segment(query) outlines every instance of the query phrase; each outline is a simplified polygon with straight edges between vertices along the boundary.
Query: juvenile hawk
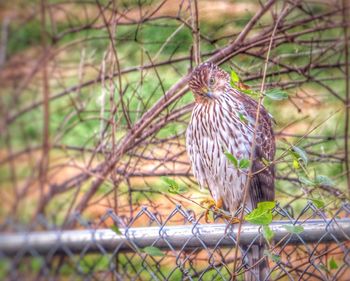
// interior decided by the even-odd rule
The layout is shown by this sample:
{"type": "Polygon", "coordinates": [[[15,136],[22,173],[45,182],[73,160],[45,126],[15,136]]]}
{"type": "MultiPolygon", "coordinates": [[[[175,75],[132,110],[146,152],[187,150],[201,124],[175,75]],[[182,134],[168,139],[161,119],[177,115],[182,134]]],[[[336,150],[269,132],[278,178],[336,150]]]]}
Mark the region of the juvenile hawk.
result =
{"type": "MultiPolygon", "coordinates": [[[[248,169],[239,169],[229,162],[225,154],[226,150],[238,160],[250,158],[255,126],[258,103],[247,95],[242,93],[230,85],[230,75],[212,63],[204,63],[195,69],[189,82],[189,86],[195,96],[195,104],[186,135],[186,145],[194,174],[201,187],[208,187],[212,196],[218,207],[222,207],[232,213],[238,209],[242,202],[245,184],[247,180],[248,169]]],[[[263,164],[273,160],[275,153],[275,142],[272,127],[272,118],[262,105],[256,134],[256,144],[253,157],[252,170],[254,175],[250,183],[248,194],[247,208],[254,209],[259,201],[274,201],[274,179],[275,175],[274,166],[263,164]]],[[[250,256],[248,252],[249,264],[262,258],[263,245],[258,249],[251,249],[250,256]]],[[[262,262],[254,277],[249,280],[261,280],[266,262],[262,262]]]]}

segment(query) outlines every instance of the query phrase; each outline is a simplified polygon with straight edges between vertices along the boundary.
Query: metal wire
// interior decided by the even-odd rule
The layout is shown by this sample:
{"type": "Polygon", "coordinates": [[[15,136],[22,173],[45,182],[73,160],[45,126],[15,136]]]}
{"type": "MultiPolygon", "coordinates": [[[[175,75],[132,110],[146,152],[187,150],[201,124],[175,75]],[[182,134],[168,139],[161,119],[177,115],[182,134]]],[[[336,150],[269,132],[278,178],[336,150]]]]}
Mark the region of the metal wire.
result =
{"type": "MultiPolygon", "coordinates": [[[[33,225],[29,231],[9,221],[1,225],[0,242],[0,278],[6,280],[164,280],[230,280],[232,275],[234,254],[238,227],[220,223],[202,224],[191,213],[178,205],[163,222],[146,207],[143,207],[129,223],[125,224],[123,219],[111,211],[107,211],[96,224],[88,221],[77,215],[72,219],[79,223],[79,229],[63,230],[57,226],[51,225],[43,218],[34,223],[41,231],[33,231],[33,225]],[[174,221],[179,222],[179,217],[185,224],[174,225],[174,221]]],[[[346,280],[350,273],[349,253],[350,221],[349,217],[350,209],[349,205],[343,205],[331,219],[309,202],[298,216],[292,216],[289,211],[278,207],[274,211],[276,220],[269,226],[275,234],[266,251],[270,265],[269,280],[346,280]],[[294,225],[303,227],[293,233],[290,227],[294,225]]],[[[240,245],[239,266],[234,274],[238,280],[244,280],[244,271],[248,270],[243,258],[246,250],[263,236],[261,226],[244,224],[240,237],[240,245]]]]}

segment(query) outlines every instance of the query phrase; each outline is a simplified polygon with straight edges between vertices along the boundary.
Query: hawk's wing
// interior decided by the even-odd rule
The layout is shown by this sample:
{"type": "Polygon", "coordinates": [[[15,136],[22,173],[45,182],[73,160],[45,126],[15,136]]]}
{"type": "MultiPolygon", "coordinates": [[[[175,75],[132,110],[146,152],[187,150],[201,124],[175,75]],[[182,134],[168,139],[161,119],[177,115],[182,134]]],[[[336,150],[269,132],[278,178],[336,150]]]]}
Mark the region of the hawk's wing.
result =
{"type": "Polygon", "coordinates": [[[194,133],[193,129],[192,120],[193,117],[191,115],[191,120],[187,129],[186,134],[186,149],[190,159],[190,161],[194,175],[198,182],[200,186],[200,188],[205,188],[203,187],[207,186],[207,181],[204,170],[203,162],[200,157],[200,153],[198,152],[196,147],[197,147],[194,143],[195,139],[193,133],[194,133]]]}
{"type": "MultiPolygon", "coordinates": [[[[256,137],[256,143],[254,155],[254,160],[252,164],[252,172],[257,174],[253,176],[252,181],[250,184],[249,196],[252,209],[256,207],[258,202],[265,201],[274,201],[275,189],[274,183],[275,175],[275,169],[274,165],[269,163],[274,160],[275,150],[275,141],[272,126],[272,118],[263,106],[261,104],[260,111],[259,124],[257,128],[256,137]]],[[[242,97],[244,100],[244,104],[247,111],[251,118],[256,119],[256,114],[258,106],[257,102],[246,95],[242,93],[242,97]]]]}

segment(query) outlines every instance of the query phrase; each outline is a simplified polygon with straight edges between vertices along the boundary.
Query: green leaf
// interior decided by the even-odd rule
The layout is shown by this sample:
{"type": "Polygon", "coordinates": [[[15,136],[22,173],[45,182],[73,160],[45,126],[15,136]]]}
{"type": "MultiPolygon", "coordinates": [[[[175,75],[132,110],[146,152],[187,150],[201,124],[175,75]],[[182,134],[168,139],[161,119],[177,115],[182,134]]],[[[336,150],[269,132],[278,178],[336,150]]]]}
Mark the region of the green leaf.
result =
{"type": "Polygon", "coordinates": [[[165,256],[165,255],[159,248],[152,246],[148,246],[144,248],[143,247],[142,252],[143,252],[151,256],[165,256]]]}
{"type": "Polygon", "coordinates": [[[244,90],[240,89],[240,91],[248,95],[255,96],[259,96],[259,93],[251,89],[248,89],[244,90]]]}
{"type": "Polygon", "coordinates": [[[228,152],[225,152],[225,155],[228,160],[235,166],[235,168],[245,169],[249,167],[250,163],[251,162],[247,159],[236,160],[238,159],[236,158],[235,157],[235,156],[228,152]]]}
{"type": "Polygon", "coordinates": [[[176,181],[170,178],[164,176],[160,178],[165,182],[165,183],[169,185],[169,187],[178,188],[178,185],[176,181]]]}
{"type": "Polygon", "coordinates": [[[248,123],[248,121],[244,115],[240,112],[238,112],[238,114],[240,121],[241,121],[246,124],[248,123]]]}
{"type": "Polygon", "coordinates": [[[249,168],[250,162],[248,159],[241,159],[239,162],[239,167],[240,169],[244,169],[249,168]]]}
{"type": "Polygon", "coordinates": [[[262,201],[264,202],[259,202],[257,206],[257,208],[264,210],[271,210],[276,207],[274,206],[276,205],[274,201],[262,201]]]}
{"type": "Polygon", "coordinates": [[[122,233],[119,228],[118,226],[114,225],[111,227],[111,230],[115,232],[116,234],[121,235],[122,235],[122,233]]]}
{"type": "Polygon", "coordinates": [[[266,256],[276,263],[280,262],[281,261],[281,257],[279,255],[272,253],[267,250],[264,250],[264,255],[266,256]]]}
{"type": "Polygon", "coordinates": [[[312,198],[310,199],[315,206],[319,209],[321,209],[325,206],[325,202],[319,199],[314,199],[312,198]]]}
{"type": "Polygon", "coordinates": [[[252,211],[252,212],[245,216],[245,220],[251,223],[261,225],[268,225],[272,220],[272,213],[271,213],[257,209],[256,209],[252,211]]]}
{"type": "Polygon", "coordinates": [[[179,186],[177,187],[170,187],[168,188],[168,192],[174,194],[182,194],[188,192],[188,188],[184,186],[179,186]]]}
{"type": "Polygon", "coordinates": [[[179,186],[179,184],[174,180],[170,178],[166,177],[161,177],[162,179],[169,187],[167,191],[170,193],[175,194],[179,194],[186,193],[188,190],[188,188],[184,186],[179,186]]]}
{"type": "Polygon", "coordinates": [[[338,268],[338,264],[336,262],[333,257],[332,257],[330,261],[329,262],[329,268],[332,269],[337,269],[338,268]]]}
{"type": "Polygon", "coordinates": [[[328,177],[323,175],[317,175],[313,181],[304,177],[300,176],[299,177],[300,182],[301,182],[308,186],[324,185],[327,186],[334,186],[334,182],[328,177]]]}
{"type": "Polygon", "coordinates": [[[304,163],[306,166],[308,163],[308,158],[306,152],[302,149],[296,146],[292,146],[292,149],[293,151],[296,155],[298,160],[301,159],[304,163]]]}
{"type": "Polygon", "coordinates": [[[172,186],[168,188],[168,192],[174,194],[178,194],[179,193],[179,189],[175,187],[172,186]]]}
{"type": "Polygon", "coordinates": [[[309,179],[302,176],[299,176],[299,181],[304,184],[308,186],[314,186],[315,184],[315,182],[314,182],[309,179]]]}
{"type": "Polygon", "coordinates": [[[294,159],[293,162],[293,168],[296,169],[300,169],[300,165],[298,160],[294,159]]]}
{"type": "Polygon", "coordinates": [[[261,225],[267,225],[271,223],[272,219],[272,213],[268,211],[266,211],[259,209],[254,209],[253,211],[245,216],[245,220],[251,223],[261,225]]]}
{"type": "Polygon", "coordinates": [[[271,223],[272,219],[272,210],[275,206],[275,202],[270,201],[267,201],[263,202],[259,202],[256,208],[250,212],[250,213],[245,216],[245,220],[251,223],[261,225],[267,225],[271,223]]]}
{"type": "Polygon", "coordinates": [[[178,194],[179,192],[179,188],[177,187],[171,186],[168,188],[168,192],[174,194],[178,194]]]}
{"type": "Polygon", "coordinates": [[[289,233],[294,234],[299,234],[303,232],[304,231],[304,227],[300,225],[283,225],[283,226],[289,233]]]}
{"type": "Polygon", "coordinates": [[[318,175],[315,177],[315,181],[316,185],[317,185],[334,186],[334,182],[328,177],[323,175],[318,175]]]}
{"type": "Polygon", "coordinates": [[[229,152],[225,152],[225,155],[228,160],[237,168],[238,166],[238,160],[234,157],[236,156],[234,156],[230,153],[229,152]]]}
{"type": "Polygon", "coordinates": [[[270,242],[272,238],[273,238],[275,234],[273,230],[267,225],[264,225],[263,228],[263,236],[264,236],[266,240],[270,242]]]}
{"type": "Polygon", "coordinates": [[[185,186],[180,186],[177,191],[178,194],[182,194],[188,192],[189,189],[185,186]]]}
{"type": "Polygon", "coordinates": [[[265,92],[265,95],[272,100],[276,100],[278,101],[283,100],[288,98],[288,94],[284,91],[280,89],[270,89],[265,92]]]}
{"type": "Polygon", "coordinates": [[[237,73],[233,70],[231,70],[231,82],[235,84],[237,84],[240,80],[240,79],[237,73]]]}

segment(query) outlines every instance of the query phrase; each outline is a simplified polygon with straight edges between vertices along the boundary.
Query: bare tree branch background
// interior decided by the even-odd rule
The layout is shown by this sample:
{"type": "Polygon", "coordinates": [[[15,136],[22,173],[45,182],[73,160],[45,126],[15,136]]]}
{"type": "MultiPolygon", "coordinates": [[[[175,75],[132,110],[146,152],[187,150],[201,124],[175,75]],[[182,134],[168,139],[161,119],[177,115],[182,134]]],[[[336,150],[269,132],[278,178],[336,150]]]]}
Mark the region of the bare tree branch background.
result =
{"type": "Polygon", "coordinates": [[[264,65],[267,61],[265,88],[287,91],[289,99],[277,101],[264,97],[264,104],[274,117],[278,151],[275,162],[277,166],[277,199],[282,206],[298,209],[308,200],[315,199],[325,201],[330,213],[337,209],[340,203],[348,198],[350,173],[348,161],[349,115],[349,7],[346,1],[335,0],[329,1],[223,1],[185,0],[141,1],[42,1],[7,3],[1,4],[0,70],[1,98],[0,148],[1,218],[29,221],[40,214],[67,225],[72,214],[81,213],[94,219],[111,207],[117,214],[130,219],[142,205],[152,206],[159,217],[180,203],[197,212],[204,211],[197,203],[209,194],[199,189],[192,175],[184,145],[184,136],[193,103],[187,84],[191,70],[200,62],[209,61],[219,64],[229,72],[233,69],[250,89],[259,92],[264,74],[264,65]],[[170,194],[161,176],[171,177],[189,190],[181,195],[170,194]],[[295,159],[294,147],[302,149],[307,163],[295,159]]]}

